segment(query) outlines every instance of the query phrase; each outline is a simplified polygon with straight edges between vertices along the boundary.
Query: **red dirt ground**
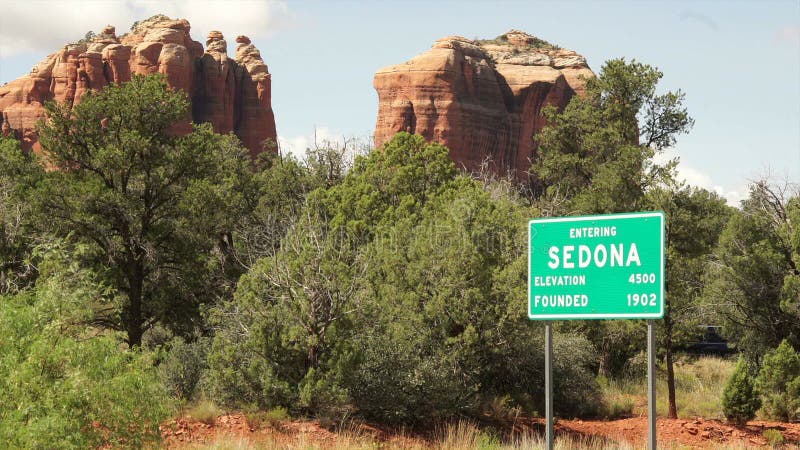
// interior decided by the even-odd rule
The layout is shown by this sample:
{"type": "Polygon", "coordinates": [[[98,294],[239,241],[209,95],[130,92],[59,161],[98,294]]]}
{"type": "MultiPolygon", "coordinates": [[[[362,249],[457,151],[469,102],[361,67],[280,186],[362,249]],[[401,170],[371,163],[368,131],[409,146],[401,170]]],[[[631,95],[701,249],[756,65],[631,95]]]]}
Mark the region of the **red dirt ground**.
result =
{"type": "MultiPolygon", "coordinates": [[[[170,421],[161,426],[165,449],[181,449],[194,444],[210,443],[222,437],[245,438],[251,442],[268,441],[290,444],[297,436],[302,435],[304,440],[324,448],[337,442],[337,435],[313,421],[285,421],[275,426],[251,427],[243,414],[231,414],[217,417],[212,425],[185,418],[181,418],[170,421]]],[[[714,449],[723,444],[741,443],[755,447],[768,446],[762,434],[767,429],[776,429],[783,433],[785,444],[797,446],[800,442],[800,423],[790,423],[755,421],[750,422],[744,427],[734,427],[716,420],[699,419],[673,419],[659,418],[657,424],[659,442],[680,444],[700,449],[714,449]]],[[[579,436],[594,436],[636,444],[645,442],[647,429],[647,417],[637,417],[610,421],[590,420],[557,420],[555,433],[579,436]]],[[[401,448],[415,443],[425,442],[424,438],[414,438],[407,435],[399,435],[378,427],[362,424],[356,426],[356,433],[371,436],[378,442],[392,442],[401,448]]],[[[522,422],[518,420],[514,428],[543,430],[543,419],[533,419],[522,422]]]]}
{"type": "MultiPolygon", "coordinates": [[[[657,422],[657,437],[660,442],[671,442],[689,446],[693,448],[712,449],[724,444],[733,444],[738,441],[750,446],[767,446],[767,442],[761,434],[767,429],[778,429],[783,435],[785,444],[800,444],[800,423],[791,423],[751,421],[744,427],[735,427],[716,420],[700,419],[673,419],[659,418],[657,422]]],[[[646,416],[608,421],[564,420],[557,421],[557,429],[583,435],[598,435],[618,441],[622,440],[632,443],[645,443],[648,423],[646,416]]]]}

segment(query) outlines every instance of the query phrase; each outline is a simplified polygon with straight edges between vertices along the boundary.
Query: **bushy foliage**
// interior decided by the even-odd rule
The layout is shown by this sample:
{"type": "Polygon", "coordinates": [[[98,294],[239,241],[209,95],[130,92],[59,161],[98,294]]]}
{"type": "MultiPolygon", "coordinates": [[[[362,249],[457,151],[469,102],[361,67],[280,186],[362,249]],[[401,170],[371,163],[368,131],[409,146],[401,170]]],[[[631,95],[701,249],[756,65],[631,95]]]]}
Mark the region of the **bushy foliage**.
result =
{"type": "Polygon", "coordinates": [[[741,210],[732,215],[721,235],[715,254],[715,264],[710,264],[703,296],[708,307],[724,320],[729,337],[735,340],[751,361],[758,362],[766,352],[777,347],[786,338],[793,347],[800,347],[800,314],[797,306],[800,302],[800,272],[797,265],[800,260],[800,228],[792,218],[800,215],[800,196],[781,186],[775,186],[761,181],[751,185],[750,197],[742,202],[741,210]]]}
{"type": "MultiPolygon", "coordinates": [[[[427,418],[476,413],[487,399],[509,396],[515,404],[541,410],[542,354],[532,342],[541,342],[541,329],[525,320],[525,238],[521,224],[533,213],[511,198],[489,193],[481,183],[458,175],[445,147],[424,142],[421,137],[400,133],[383,147],[357,162],[340,184],[311,192],[297,220],[290,226],[274,256],[260,259],[240,281],[233,301],[214,306],[209,316],[215,331],[208,377],[213,399],[226,405],[257,405],[263,408],[281,407],[318,414],[341,414],[352,408],[374,420],[410,422],[427,418]]],[[[556,370],[566,379],[580,379],[581,383],[558,386],[561,412],[576,413],[591,402],[594,383],[588,368],[596,357],[590,343],[579,339],[570,343],[569,355],[556,370]]]]}
{"type": "Polygon", "coordinates": [[[320,186],[321,181],[315,178],[315,172],[309,169],[291,156],[281,156],[269,153],[259,155],[253,181],[256,192],[246,197],[253,200],[250,213],[244,216],[240,222],[236,223],[233,232],[233,239],[238,260],[246,267],[252,267],[261,258],[274,255],[287,231],[299,215],[306,197],[308,193],[320,186]]]}
{"type": "Polygon", "coordinates": [[[299,216],[282,239],[280,248],[274,256],[262,258],[240,281],[234,300],[219,305],[210,312],[209,318],[216,331],[210,359],[209,381],[212,393],[223,404],[255,404],[265,407],[285,406],[290,408],[313,409],[313,405],[338,403],[346,397],[339,388],[336,375],[350,358],[345,343],[353,328],[354,312],[358,310],[357,295],[366,267],[358,252],[372,238],[379,222],[408,214],[446,179],[454,176],[455,170],[443,146],[425,143],[420,137],[405,134],[399,136],[368,157],[357,158],[353,169],[339,185],[321,187],[310,195],[299,216]]]}
{"type": "Polygon", "coordinates": [[[120,349],[120,339],[114,335],[103,334],[82,324],[91,314],[86,305],[108,295],[95,278],[68,261],[66,256],[55,249],[46,256],[40,266],[42,273],[36,288],[0,298],[0,386],[0,441],[12,448],[48,449],[53,448],[76,449],[95,448],[105,445],[136,448],[160,440],[158,426],[171,412],[167,395],[147,354],[120,349]]]}
{"type": "MultiPolygon", "coordinates": [[[[543,39],[533,36],[529,43],[527,44],[527,48],[523,47],[522,50],[557,50],[561,48],[557,45],[553,44],[543,39]]],[[[490,44],[507,45],[509,41],[507,33],[504,33],[492,39],[474,39],[478,44],[483,45],[490,44]]],[[[516,47],[514,50],[519,51],[516,47]]]]}
{"type": "Polygon", "coordinates": [[[542,130],[536,137],[540,148],[531,168],[540,189],[540,198],[553,215],[603,213],[640,210],[645,206],[644,191],[670,178],[673,162],[661,166],[653,160],[655,154],[674,144],[678,135],[687,132],[694,125],[683,104],[684,95],[680,91],[656,94],[656,87],[663,74],[654,67],[634,61],[628,62],[623,59],[612,59],[603,65],[597,78],[587,80],[586,95],[574,97],[562,113],[550,106],[544,113],[553,125],[542,130]]]}
{"type": "Polygon", "coordinates": [[[166,388],[175,397],[186,400],[195,399],[203,373],[207,367],[207,355],[210,342],[208,338],[202,337],[188,342],[181,337],[176,337],[169,342],[165,349],[165,353],[159,367],[160,373],[166,388]]]}
{"type": "Polygon", "coordinates": [[[800,419],[800,355],[785,339],[777,348],[764,355],[760,371],[756,380],[756,385],[763,398],[763,409],[771,418],[790,421],[800,419]]]}
{"type": "Polygon", "coordinates": [[[753,378],[750,374],[750,369],[744,360],[740,359],[735,370],[727,382],[722,397],[722,406],[725,417],[730,421],[737,424],[742,425],[754,418],[758,410],[761,406],[761,400],[755,388],[753,378]]]}
{"type": "Polygon", "coordinates": [[[32,247],[36,244],[36,236],[33,232],[31,204],[29,200],[31,186],[35,186],[45,173],[34,154],[23,152],[17,140],[9,137],[0,136],[0,295],[14,292],[31,284],[36,276],[35,266],[30,260],[32,247]]]}
{"type": "Polygon", "coordinates": [[[145,331],[159,322],[181,334],[192,331],[199,319],[198,304],[212,301],[220,289],[217,249],[225,256],[230,245],[229,232],[251,205],[246,198],[252,190],[251,164],[246,151],[235,137],[215,134],[209,123],[192,127],[188,124],[189,101],[185,93],[171,89],[163,76],[134,76],[130,82],[111,85],[100,91],[87,92],[76,105],[52,103],[46,104],[47,120],[39,123],[38,130],[50,169],[30,190],[28,198],[34,212],[39,233],[49,233],[90,248],[81,261],[104,278],[104,282],[115,288],[117,302],[97,317],[97,323],[112,329],[126,331],[130,345],[138,346],[145,331]],[[177,133],[182,126],[187,133],[177,133]]]}
{"type": "Polygon", "coordinates": [[[369,246],[366,253],[371,264],[365,293],[365,313],[374,320],[366,324],[368,331],[355,337],[359,350],[370,356],[364,364],[371,369],[368,376],[357,376],[353,383],[355,401],[361,410],[384,419],[406,419],[471,410],[480,400],[479,391],[489,396],[495,389],[505,395],[507,387],[520,384],[508,359],[520,360],[507,340],[516,332],[527,335],[513,317],[524,312],[511,299],[522,299],[519,292],[509,295],[507,282],[512,265],[521,254],[518,225],[524,216],[509,202],[494,201],[472,180],[460,178],[432,198],[416,214],[397,221],[369,246]],[[374,403],[370,399],[378,396],[384,401],[374,403]],[[379,356],[389,347],[391,355],[379,356]],[[501,365],[508,369],[501,372],[497,370],[501,365]],[[392,369],[402,363],[403,370],[392,369]],[[397,396],[387,395],[388,392],[399,392],[397,396]],[[387,372],[380,376],[375,371],[387,372]]]}

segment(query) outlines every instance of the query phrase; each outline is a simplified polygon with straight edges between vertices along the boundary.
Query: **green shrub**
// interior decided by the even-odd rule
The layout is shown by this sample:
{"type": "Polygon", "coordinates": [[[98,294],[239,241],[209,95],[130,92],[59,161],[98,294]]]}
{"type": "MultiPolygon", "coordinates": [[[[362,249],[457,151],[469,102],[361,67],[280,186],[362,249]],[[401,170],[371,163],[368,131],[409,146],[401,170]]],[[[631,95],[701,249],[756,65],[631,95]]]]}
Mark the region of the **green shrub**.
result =
{"type": "Polygon", "coordinates": [[[768,429],[763,432],[763,437],[767,440],[770,445],[774,447],[778,447],[782,445],[784,441],[784,437],[781,432],[775,429],[768,429]]]}
{"type": "MultiPolygon", "coordinates": [[[[430,144],[420,137],[401,132],[379,151],[357,160],[353,169],[339,185],[315,190],[310,196],[300,216],[281,239],[279,248],[273,256],[259,259],[239,281],[233,301],[216,304],[209,312],[209,322],[215,333],[209,357],[208,381],[212,397],[221,404],[236,406],[248,404],[266,409],[281,406],[297,412],[326,415],[346,410],[348,396],[338,374],[353,378],[340,369],[351,357],[340,344],[349,342],[352,334],[362,324],[358,313],[364,308],[357,302],[357,293],[364,281],[364,262],[359,254],[365,242],[373,238],[380,222],[393,223],[410,215],[442,185],[455,177],[456,169],[445,148],[438,144],[430,144]]],[[[368,316],[368,323],[376,319],[368,316]]]]}
{"type": "Polygon", "coordinates": [[[647,374],[648,368],[647,351],[641,351],[629,358],[624,364],[622,368],[621,373],[625,378],[633,380],[640,379],[647,374]]]}
{"type": "Polygon", "coordinates": [[[154,367],[150,353],[128,350],[121,346],[120,335],[97,335],[97,331],[81,324],[91,317],[86,303],[100,300],[106,293],[96,285],[95,280],[62,259],[50,256],[39,266],[42,273],[35,290],[25,290],[13,296],[0,296],[0,432],[0,440],[5,448],[42,449],[79,449],[104,447],[123,448],[138,448],[161,440],[158,425],[172,413],[171,403],[154,367]]]}
{"type": "Polygon", "coordinates": [[[343,418],[350,412],[348,392],[337,383],[333,374],[327,374],[322,370],[311,369],[300,383],[298,387],[299,397],[299,405],[302,410],[313,413],[319,418],[324,418],[336,420],[343,418]]]}
{"type": "Polygon", "coordinates": [[[598,359],[597,351],[584,335],[554,334],[553,364],[554,392],[557,406],[554,405],[555,413],[572,416],[597,415],[603,406],[599,386],[592,369],[598,359]]]}
{"type": "Polygon", "coordinates": [[[203,399],[188,411],[187,415],[197,421],[212,425],[215,423],[215,419],[222,414],[221,410],[211,401],[203,399]]]}
{"type": "Polygon", "coordinates": [[[627,380],[611,381],[603,377],[598,377],[598,381],[600,385],[602,401],[601,405],[597,410],[597,415],[609,419],[613,419],[632,416],[636,407],[636,397],[629,393],[625,392],[627,385],[624,383],[630,383],[627,380]]]}
{"type": "Polygon", "coordinates": [[[290,417],[288,410],[283,407],[278,407],[265,411],[252,410],[246,412],[245,415],[250,426],[257,429],[267,425],[276,428],[280,426],[282,422],[288,420],[290,417]]]}
{"type": "Polygon", "coordinates": [[[411,422],[419,419],[453,415],[470,407],[470,390],[459,379],[460,368],[450,359],[431,348],[425,348],[408,336],[390,336],[385,333],[370,333],[360,335],[361,357],[358,367],[346,381],[348,389],[360,413],[368,418],[385,422],[411,422]]]}
{"type": "Polygon", "coordinates": [[[800,418],[800,356],[785,339],[777,348],[769,352],[764,356],[761,369],[756,380],[756,386],[762,395],[764,412],[771,418],[790,421],[800,418]]]}
{"type": "Polygon", "coordinates": [[[183,338],[177,337],[171,341],[169,347],[159,368],[163,380],[168,390],[179,399],[190,400],[194,398],[202,375],[207,366],[206,360],[209,343],[207,339],[201,338],[187,343],[183,338]]]}
{"type": "Polygon", "coordinates": [[[740,360],[734,372],[729,379],[723,392],[722,403],[724,416],[731,422],[742,425],[753,419],[761,405],[761,401],[755,388],[753,380],[748,371],[748,368],[744,360],[740,360]]]}

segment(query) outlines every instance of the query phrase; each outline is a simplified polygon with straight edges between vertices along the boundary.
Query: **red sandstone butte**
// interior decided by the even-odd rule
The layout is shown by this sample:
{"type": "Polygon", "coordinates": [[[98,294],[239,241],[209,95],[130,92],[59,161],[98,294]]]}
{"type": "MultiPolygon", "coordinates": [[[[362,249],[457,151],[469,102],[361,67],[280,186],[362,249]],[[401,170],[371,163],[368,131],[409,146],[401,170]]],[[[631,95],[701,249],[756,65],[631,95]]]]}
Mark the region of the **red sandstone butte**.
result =
{"type": "Polygon", "coordinates": [[[450,36],[437,40],[431,49],[402,64],[381,68],[374,76],[374,86],[379,96],[379,111],[374,135],[376,148],[400,131],[420,134],[428,140],[440,142],[449,148],[451,158],[460,166],[470,171],[478,170],[485,162],[497,173],[512,172],[519,180],[527,180],[535,145],[533,136],[546,125],[540,111],[549,104],[563,109],[573,95],[583,93],[586,78],[594,76],[584,57],[573,51],[558,48],[524,32],[513,30],[493,40],[472,40],[457,36],[450,36]]]}
{"type": "MultiPolygon", "coordinates": [[[[265,149],[264,142],[275,142],[277,135],[271,103],[271,76],[259,52],[245,35],[236,39],[239,44],[234,59],[228,58],[226,41],[220,31],[209,32],[205,46],[191,38],[189,21],[174,20],[162,15],[157,15],[133,25],[131,32],[118,38],[114,27],[108,26],[88,42],[69,44],[36,65],[29,74],[0,87],[0,130],[6,135],[12,133],[22,140],[23,148],[39,150],[35,128],[36,122],[44,117],[44,103],[53,100],[75,105],[88,90],[101,89],[108,84],[129,81],[132,74],[163,73],[171,87],[183,90],[191,98],[193,122],[210,122],[217,133],[234,132],[254,156],[265,149]]],[[[188,124],[178,124],[177,131],[188,131],[188,124]]],[[[265,148],[277,151],[274,145],[265,148]]]]}

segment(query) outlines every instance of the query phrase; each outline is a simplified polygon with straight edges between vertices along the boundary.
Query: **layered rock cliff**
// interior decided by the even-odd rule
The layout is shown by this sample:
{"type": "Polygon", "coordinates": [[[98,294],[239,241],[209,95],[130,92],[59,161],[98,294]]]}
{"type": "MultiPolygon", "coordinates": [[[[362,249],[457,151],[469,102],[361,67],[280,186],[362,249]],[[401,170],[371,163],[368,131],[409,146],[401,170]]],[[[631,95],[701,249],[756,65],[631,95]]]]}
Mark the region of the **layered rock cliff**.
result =
{"type": "Polygon", "coordinates": [[[191,98],[193,122],[210,122],[218,133],[235,132],[254,155],[263,151],[263,141],[276,139],[275,121],[271,105],[271,76],[259,52],[245,35],[236,38],[238,45],[233,59],[227,56],[227,42],[219,31],[210,31],[205,46],[191,38],[189,21],[173,20],[161,14],[135,24],[130,33],[117,38],[114,27],[108,26],[99,34],[83,42],[68,45],[36,65],[29,74],[0,87],[0,128],[4,134],[13,133],[22,140],[24,148],[38,150],[35,123],[44,117],[44,103],[50,100],[76,105],[87,91],[102,88],[108,84],[129,81],[132,74],[163,73],[171,87],[183,90],[191,98]]]}
{"type": "Polygon", "coordinates": [[[526,179],[535,147],[534,136],[545,124],[541,111],[547,104],[563,108],[574,94],[582,94],[586,78],[594,76],[583,57],[574,51],[561,49],[526,33],[513,30],[493,40],[470,40],[456,35],[438,39],[430,50],[402,64],[382,68],[375,74],[374,85],[379,97],[379,111],[374,137],[378,147],[399,131],[415,133],[448,146],[454,161],[468,170],[478,170],[485,162],[497,173],[513,172],[519,179],[526,179]]]}

